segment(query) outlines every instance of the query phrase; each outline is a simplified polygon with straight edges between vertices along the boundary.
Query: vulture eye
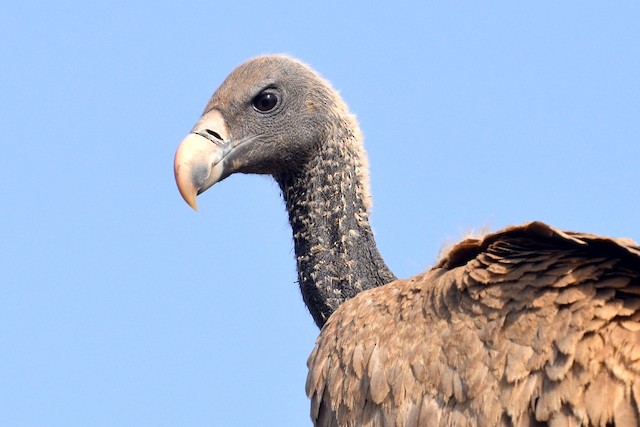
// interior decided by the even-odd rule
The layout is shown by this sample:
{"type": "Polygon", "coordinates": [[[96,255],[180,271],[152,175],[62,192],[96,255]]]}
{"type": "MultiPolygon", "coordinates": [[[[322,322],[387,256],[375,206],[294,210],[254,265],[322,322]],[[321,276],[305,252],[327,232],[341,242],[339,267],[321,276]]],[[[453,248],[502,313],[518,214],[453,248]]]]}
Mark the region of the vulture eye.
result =
{"type": "Polygon", "coordinates": [[[274,93],[270,92],[262,92],[253,99],[252,104],[254,108],[261,112],[267,112],[272,110],[276,106],[278,102],[278,98],[274,93]]]}

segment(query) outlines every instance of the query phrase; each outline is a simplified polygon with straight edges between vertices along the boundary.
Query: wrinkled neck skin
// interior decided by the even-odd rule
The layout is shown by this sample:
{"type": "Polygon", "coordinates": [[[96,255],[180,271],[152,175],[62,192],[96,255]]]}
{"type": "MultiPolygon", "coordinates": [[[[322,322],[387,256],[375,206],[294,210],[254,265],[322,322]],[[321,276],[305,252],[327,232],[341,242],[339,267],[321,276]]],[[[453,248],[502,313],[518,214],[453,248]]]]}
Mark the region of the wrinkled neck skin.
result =
{"type": "Polygon", "coordinates": [[[369,221],[369,195],[366,156],[359,140],[359,132],[354,132],[346,121],[342,127],[331,131],[328,139],[322,143],[317,154],[306,163],[301,171],[276,178],[280,186],[286,203],[293,234],[299,282],[304,301],[318,326],[322,327],[334,311],[344,302],[362,291],[383,285],[396,278],[386,265],[377,249],[369,221]]]}

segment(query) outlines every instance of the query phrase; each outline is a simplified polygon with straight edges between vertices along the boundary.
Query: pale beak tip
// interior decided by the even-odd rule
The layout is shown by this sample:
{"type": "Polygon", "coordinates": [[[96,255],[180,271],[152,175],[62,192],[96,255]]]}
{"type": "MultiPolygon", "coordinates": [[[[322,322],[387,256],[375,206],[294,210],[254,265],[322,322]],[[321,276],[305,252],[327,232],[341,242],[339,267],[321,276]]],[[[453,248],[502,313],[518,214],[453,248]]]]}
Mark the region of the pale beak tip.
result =
{"type": "Polygon", "coordinates": [[[198,208],[196,198],[195,196],[188,198],[183,196],[183,197],[186,202],[194,211],[198,212],[198,208]]]}
{"type": "Polygon", "coordinates": [[[191,186],[179,186],[180,193],[183,198],[188,205],[197,212],[198,211],[197,200],[196,198],[197,194],[197,190],[191,186]]]}
{"type": "Polygon", "coordinates": [[[175,168],[175,177],[178,188],[180,193],[182,197],[189,206],[197,212],[198,211],[197,202],[197,196],[198,190],[192,181],[188,174],[180,173],[180,166],[178,161],[176,161],[175,168]]]}

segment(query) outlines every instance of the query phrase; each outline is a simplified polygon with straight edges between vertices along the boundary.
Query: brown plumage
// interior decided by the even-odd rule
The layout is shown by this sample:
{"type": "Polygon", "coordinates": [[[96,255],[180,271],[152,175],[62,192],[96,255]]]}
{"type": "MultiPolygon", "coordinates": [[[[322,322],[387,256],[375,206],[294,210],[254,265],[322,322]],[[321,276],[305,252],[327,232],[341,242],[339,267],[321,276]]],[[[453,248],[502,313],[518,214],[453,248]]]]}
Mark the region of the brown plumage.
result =
{"type": "Polygon", "coordinates": [[[468,239],[453,247],[430,271],[405,280],[396,280],[377,251],[367,215],[370,204],[366,158],[357,122],[332,87],[304,64],[282,55],[258,57],[238,67],[213,95],[201,119],[178,149],[175,162],[176,181],[185,200],[195,208],[195,196],[235,172],[271,174],[280,185],[291,222],[301,291],[312,316],[322,330],[308,362],[307,393],[311,399],[311,416],[316,426],[440,426],[619,425],[640,426],[640,247],[632,241],[558,230],[539,222],[509,228],[478,239],[468,239]]]}
{"type": "Polygon", "coordinates": [[[631,242],[578,233],[564,233],[538,222],[501,231],[480,240],[468,240],[457,246],[430,271],[407,280],[400,280],[361,294],[343,304],[328,321],[309,360],[308,393],[313,402],[312,415],[319,425],[383,426],[462,425],[535,425],[536,421],[559,425],[639,425],[640,381],[640,248],[631,242]]]}

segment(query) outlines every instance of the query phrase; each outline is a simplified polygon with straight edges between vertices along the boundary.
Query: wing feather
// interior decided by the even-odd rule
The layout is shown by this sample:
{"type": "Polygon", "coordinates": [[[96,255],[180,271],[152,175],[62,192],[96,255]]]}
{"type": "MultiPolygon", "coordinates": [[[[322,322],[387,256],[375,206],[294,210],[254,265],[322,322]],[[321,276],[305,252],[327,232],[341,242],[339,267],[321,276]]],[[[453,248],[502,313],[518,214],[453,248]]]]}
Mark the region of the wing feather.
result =
{"type": "Polygon", "coordinates": [[[312,418],[317,425],[362,426],[495,425],[533,425],[546,422],[552,425],[640,425],[640,247],[626,239],[610,239],[584,233],[563,232],[541,223],[532,223],[491,234],[480,240],[468,240],[455,247],[432,270],[409,279],[397,281],[360,294],[343,304],[326,323],[308,362],[307,392],[312,401],[312,418]]]}

